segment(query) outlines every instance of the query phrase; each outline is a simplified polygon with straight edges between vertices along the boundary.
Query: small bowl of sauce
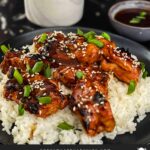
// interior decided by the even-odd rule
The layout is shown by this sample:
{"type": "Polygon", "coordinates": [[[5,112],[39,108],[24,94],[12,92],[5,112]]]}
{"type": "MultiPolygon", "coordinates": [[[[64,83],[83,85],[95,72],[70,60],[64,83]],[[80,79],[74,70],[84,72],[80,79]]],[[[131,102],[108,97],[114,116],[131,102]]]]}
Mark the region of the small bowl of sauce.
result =
{"type": "Polygon", "coordinates": [[[132,39],[142,42],[143,41],[149,41],[150,39],[150,2],[146,1],[141,1],[135,0],[133,1],[125,1],[119,2],[113,5],[110,9],[108,14],[110,19],[110,21],[115,29],[121,34],[131,38],[132,39]]]}

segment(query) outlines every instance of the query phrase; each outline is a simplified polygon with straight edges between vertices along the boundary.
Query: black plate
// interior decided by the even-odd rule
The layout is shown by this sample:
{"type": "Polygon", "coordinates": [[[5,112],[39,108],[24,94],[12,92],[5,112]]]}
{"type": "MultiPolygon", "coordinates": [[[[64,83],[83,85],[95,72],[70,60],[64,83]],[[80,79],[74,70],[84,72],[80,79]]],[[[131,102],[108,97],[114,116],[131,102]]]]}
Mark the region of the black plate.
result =
{"type": "MultiPolygon", "coordinates": [[[[104,143],[111,144],[111,143],[126,144],[148,144],[150,141],[150,127],[149,129],[150,121],[150,114],[148,114],[146,118],[140,123],[139,123],[137,127],[137,131],[132,134],[127,133],[127,134],[117,136],[114,141],[113,139],[112,141],[104,138],[104,143]]],[[[117,45],[121,47],[128,48],[130,52],[134,54],[138,57],[140,61],[144,62],[149,73],[150,73],[150,68],[147,67],[150,65],[150,51],[141,45],[135,42],[123,37],[113,34],[110,33],[110,34],[112,38],[117,44],[117,45]]],[[[5,42],[2,44],[10,44],[12,48],[19,48],[24,45],[31,44],[34,36],[39,34],[43,32],[52,31],[56,30],[60,31],[60,30],[66,33],[69,32],[76,32],[77,28],[75,27],[66,27],[68,28],[60,27],[56,27],[52,28],[42,29],[27,33],[5,42]]],[[[2,131],[2,127],[0,127],[0,143],[7,144],[12,144],[13,142],[12,137],[4,132],[2,131]]],[[[95,33],[99,34],[103,31],[94,29],[86,28],[81,28],[81,29],[86,32],[91,30],[97,32],[95,33]]],[[[0,54],[0,59],[2,59],[2,57],[0,54]]]]}

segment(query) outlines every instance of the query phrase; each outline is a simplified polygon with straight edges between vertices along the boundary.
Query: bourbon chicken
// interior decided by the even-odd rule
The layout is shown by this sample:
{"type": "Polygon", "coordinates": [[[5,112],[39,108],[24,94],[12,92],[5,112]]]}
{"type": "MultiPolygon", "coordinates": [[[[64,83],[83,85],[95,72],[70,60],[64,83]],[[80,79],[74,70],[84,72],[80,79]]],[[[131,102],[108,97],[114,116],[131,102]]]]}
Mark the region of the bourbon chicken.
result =
{"type": "Polygon", "coordinates": [[[72,33],[65,34],[60,31],[56,31],[52,32],[49,32],[38,35],[33,39],[33,47],[31,51],[23,49],[16,51],[7,51],[1,64],[0,65],[1,71],[9,77],[4,87],[4,97],[8,100],[15,101],[23,109],[39,117],[45,118],[68,106],[73,113],[78,116],[86,132],[90,136],[94,136],[102,132],[112,132],[115,126],[115,122],[109,101],[108,85],[109,79],[109,73],[113,72],[118,79],[128,84],[133,79],[137,85],[141,71],[140,64],[135,56],[122,48],[118,48],[113,41],[109,38],[107,34],[103,35],[97,35],[93,32],[84,33],[80,31],[76,34],[72,33]],[[60,86],[63,85],[71,90],[71,94],[67,95],[60,86]]]}

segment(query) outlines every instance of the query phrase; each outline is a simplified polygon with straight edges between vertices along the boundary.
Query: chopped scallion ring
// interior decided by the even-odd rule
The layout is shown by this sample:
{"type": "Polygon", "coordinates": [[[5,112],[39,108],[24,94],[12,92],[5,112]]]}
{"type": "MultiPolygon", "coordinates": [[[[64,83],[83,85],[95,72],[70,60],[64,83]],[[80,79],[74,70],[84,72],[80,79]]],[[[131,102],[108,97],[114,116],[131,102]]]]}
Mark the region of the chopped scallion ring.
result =
{"type": "Polygon", "coordinates": [[[44,43],[46,40],[48,36],[46,33],[43,33],[40,38],[39,37],[38,43],[44,43]]]}
{"type": "Polygon", "coordinates": [[[32,73],[39,73],[42,69],[44,64],[43,61],[40,61],[36,62],[37,63],[33,66],[32,70],[32,73]]]}
{"type": "Polygon", "coordinates": [[[140,16],[146,16],[147,14],[147,12],[143,11],[141,13],[140,11],[140,16]]]}
{"type": "Polygon", "coordinates": [[[77,32],[77,34],[81,36],[85,35],[84,34],[83,31],[81,31],[78,27],[77,32]]]}
{"type": "Polygon", "coordinates": [[[78,71],[76,72],[76,76],[78,79],[82,79],[84,77],[84,73],[82,71],[78,71]]]}
{"type": "Polygon", "coordinates": [[[142,20],[146,19],[147,12],[143,11],[139,13],[139,15],[131,19],[129,23],[134,24],[139,24],[142,20]]]}
{"type": "Polygon", "coordinates": [[[144,19],[142,20],[146,19],[144,16],[138,16],[135,18],[142,19],[144,19]]]}
{"type": "Polygon", "coordinates": [[[131,80],[128,87],[128,91],[127,94],[130,94],[134,92],[135,91],[136,83],[134,80],[131,80]]]}
{"type": "Polygon", "coordinates": [[[47,96],[43,97],[39,97],[37,98],[39,102],[39,103],[43,104],[47,104],[51,103],[51,97],[47,96]]]}
{"type": "Polygon", "coordinates": [[[85,32],[84,36],[87,40],[94,39],[96,34],[94,31],[91,31],[86,33],[85,32]]]}
{"type": "Polygon", "coordinates": [[[64,121],[65,122],[60,123],[57,127],[60,129],[65,130],[69,130],[74,129],[74,126],[71,125],[64,121]]]}
{"type": "Polygon", "coordinates": [[[52,71],[49,65],[48,65],[44,72],[44,76],[47,78],[51,77],[52,73],[52,71]]]}
{"type": "Polygon", "coordinates": [[[145,70],[143,73],[142,78],[145,79],[148,75],[148,71],[145,70]]]}
{"type": "Polygon", "coordinates": [[[148,72],[145,68],[145,64],[143,62],[139,63],[141,64],[141,68],[143,75],[142,73],[142,78],[144,78],[144,79],[148,76],[148,72]]]}
{"type": "Polygon", "coordinates": [[[5,45],[1,45],[1,49],[4,55],[5,54],[9,51],[9,48],[5,45]]]}
{"type": "Polygon", "coordinates": [[[130,23],[133,24],[137,24],[141,22],[141,19],[137,18],[132,18],[134,19],[130,20],[130,23]]]}
{"type": "Polygon", "coordinates": [[[14,77],[18,82],[20,84],[24,83],[23,82],[23,78],[19,71],[16,69],[15,69],[13,75],[14,77]]]}
{"type": "Polygon", "coordinates": [[[23,104],[20,104],[18,107],[18,115],[21,116],[23,115],[25,110],[24,111],[23,104]]]}
{"type": "Polygon", "coordinates": [[[111,41],[111,38],[109,34],[105,32],[104,32],[100,35],[102,36],[107,40],[111,41]]]}
{"type": "Polygon", "coordinates": [[[90,39],[92,40],[88,40],[88,42],[96,45],[97,47],[102,48],[104,46],[103,42],[100,41],[96,39],[90,39]]]}
{"type": "Polygon", "coordinates": [[[145,65],[142,61],[140,64],[141,66],[142,72],[146,71],[145,70],[145,65]]]}
{"type": "Polygon", "coordinates": [[[31,88],[30,85],[26,85],[25,87],[24,85],[24,95],[22,96],[26,97],[29,97],[31,92],[31,88]]]}

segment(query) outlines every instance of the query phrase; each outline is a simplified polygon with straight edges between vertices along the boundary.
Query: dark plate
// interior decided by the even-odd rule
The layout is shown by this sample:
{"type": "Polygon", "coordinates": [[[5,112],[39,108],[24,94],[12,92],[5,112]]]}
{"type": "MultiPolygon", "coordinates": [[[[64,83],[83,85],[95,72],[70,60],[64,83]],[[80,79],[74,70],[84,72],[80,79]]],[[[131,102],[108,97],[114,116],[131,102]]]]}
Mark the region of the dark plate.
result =
{"type": "MultiPolygon", "coordinates": [[[[137,131],[132,134],[128,134],[120,135],[115,138],[115,140],[112,140],[104,139],[104,143],[109,144],[113,143],[124,144],[148,144],[150,141],[150,127],[149,129],[150,121],[150,114],[148,114],[146,118],[140,123],[139,123],[137,127],[137,131]]],[[[144,62],[149,73],[150,73],[150,68],[147,67],[150,65],[150,51],[141,45],[135,42],[123,37],[113,34],[110,33],[110,34],[112,38],[117,44],[117,45],[121,47],[128,48],[130,52],[134,54],[138,57],[140,61],[144,62]]],[[[42,29],[27,33],[12,39],[5,42],[3,43],[6,44],[10,44],[12,48],[19,48],[24,45],[31,44],[34,36],[39,34],[43,32],[52,31],[56,30],[61,31],[59,30],[66,32],[76,32],[77,28],[75,27],[65,27],[67,28],[61,27],[54,27],[56,28],[52,28],[42,29]]],[[[4,132],[2,131],[2,127],[0,127],[0,143],[7,144],[12,144],[13,142],[12,137],[4,132]]],[[[86,32],[91,30],[97,32],[95,33],[99,34],[103,31],[94,29],[86,28],[81,28],[81,29],[86,32]]],[[[2,57],[0,54],[0,59],[2,59],[2,57]]]]}

